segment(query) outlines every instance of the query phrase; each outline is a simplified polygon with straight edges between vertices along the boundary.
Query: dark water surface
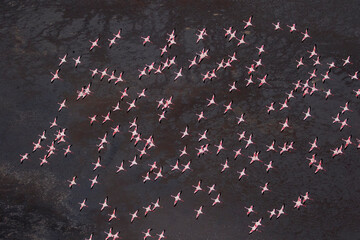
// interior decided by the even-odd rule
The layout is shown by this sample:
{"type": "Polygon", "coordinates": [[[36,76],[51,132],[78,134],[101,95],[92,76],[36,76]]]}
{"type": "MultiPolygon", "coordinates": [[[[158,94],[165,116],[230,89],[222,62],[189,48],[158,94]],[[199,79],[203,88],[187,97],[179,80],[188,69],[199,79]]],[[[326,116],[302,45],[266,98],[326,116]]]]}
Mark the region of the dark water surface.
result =
{"type": "Polygon", "coordinates": [[[0,9],[1,65],[0,103],[1,107],[0,214],[0,239],[84,239],[94,233],[93,239],[104,239],[110,227],[124,239],[142,239],[142,232],[149,228],[154,238],[163,230],[167,239],[360,239],[360,197],[359,178],[360,157],[356,139],[360,139],[360,119],[359,100],[353,90],[360,89],[360,81],[348,77],[359,70],[360,60],[359,1],[133,1],[126,2],[114,1],[67,1],[51,4],[47,1],[3,1],[0,9]],[[129,163],[144,145],[144,140],[134,147],[134,142],[130,142],[129,123],[136,117],[141,138],[153,136],[156,147],[148,150],[146,155],[138,160],[139,165],[129,168],[129,163]],[[315,67],[317,77],[312,79],[319,91],[303,98],[300,88],[288,104],[290,108],[279,111],[279,103],[283,102],[298,80],[306,81],[315,67]],[[59,127],[49,129],[49,123],[57,115],[60,128],[66,128],[66,143],[55,144],[57,149],[44,166],[38,166],[59,127]],[[138,80],[138,70],[153,62],[159,63],[176,55],[176,65],[158,75],[151,74],[138,80]],[[116,69],[116,76],[123,70],[125,82],[116,85],[99,80],[99,76],[91,77],[89,68],[103,70],[107,66],[110,72],[116,69]],[[238,59],[231,67],[217,71],[217,78],[203,83],[201,75],[214,68],[223,58],[227,59],[235,51],[238,59]],[[102,124],[98,122],[90,127],[88,117],[97,114],[99,121],[119,100],[124,87],[128,87],[129,96],[120,103],[121,111],[111,113],[111,121],[102,124]],[[265,51],[261,56],[264,67],[259,67],[253,75],[254,83],[246,88],[247,69],[259,56],[256,48],[263,44],[265,51]],[[163,168],[164,178],[143,183],[143,177],[155,160],[163,168]],[[165,113],[166,118],[159,125],[157,99],[173,97],[173,106],[165,113]],[[186,164],[190,159],[192,171],[183,173],[170,171],[185,145],[190,155],[180,157],[179,164],[186,164]],[[121,133],[109,138],[104,150],[97,152],[98,139],[119,123],[121,133]],[[237,38],[246,33],[246,45],[236,46],[237,41],[224,39],[224,29],[232,26],[237,32],[237,38]],[[350,126],[339,132],[339,124],[332,124],[333,118],[347,101],[351,110],[340,115],[341,120],[347,119],[350,126]],[[265,151],[275,138],[277,150],[285,142],[294,142],[294,150],[282,154],[265,151]],[[164,56],[160,58],[160,49],[166,44],[167,34],[175,28],[177,45],[171,47],[164,56]],[[188,71],[189,61],[204,48],[209,50],[209,57],[188,71]],[[308,159],[314,153],[322,160],[325,171],[314,174],[315,167],[308,168],[308,159]],[[272,161],[275,168],[266,173],[264,164],[258,161],[249,166],[249,157],[256,151],[260,151],[260,159],[266,163],[272,161]],[[50,84],[51,73],[58,69],[59,58],[68,53],[68,62],[61,66],[59,74],[62,79],[50,84]],[[344,150],[344,154],[333,158],[330,150],[345,144],[342,140],[350,136],[353,143],[344,150]],[[293,208],[293,200],[309,191],[311,200],[298,210],[293,208]],[[215,183],[217,192],[209,195],[205,192],[193,193],[193,187],[201,179],[203,190],[215,183]],[[77,91],[90,82],[93,94],[76,102],[77,91]],[[145,217],[143,208],[160,197],[161,208],[145,217]],[[127,103],[132,101],[144,87],[148,97],[136,100],[137,107],[126,114],[127,103]],[[41,143],[44,148],[32,153],[33,144],[44,129],[48,138],[41,143]],[[284,203],[286,215],[269,220],[268,211],[280,208],[284,203]],[[316,43],[321,65],[313,66],[313,60],[307,57],[316,43]],[[246,149],[244,139],[239,143],[237,134],[246,131],[246,139],[252,134],[254,143],[246,149]],[[322,76],[333,60],[338,67],[330,71],[330,80],[321,83],[322,76]],[[112,48],[108,48],[108,40],[121,28],[122,36],[112,48]],[[262,217],[264,218],[258,232],[249,235],[249,226],[262,217]],[[208,142],[210,152],[198,158],[196,149],[208,142]],[[197,30],[206,27],[208,35],[196,45],[197,30]],[[172,196],[182,190],[182,201],[174,208],[172,196]],[[101,212],[99,203],[107,196],[111,207],[101,212]],[[216,146],[222,138],[226,149],[216,156],[216,146]],[[30,160],[19,165],[19,154],[30,153],[30,160]],[[244,23],[252,14],[254,27],[243,30],[244,23]],[[207,129],[209,141],[198,142],[199,134],[207,129]],[[205,107],[212,94],[216,95],[217,106],[205,107]],[[91,191],[89,180],[98,174],[99,183],[91,191]],[[101,156],[103,168],[92,171],[93,164],[101,156]],[[310,144],[317,136],[319,148],[309,153],[310,144]],[[89,53],[90,42],[99,37],[99,46],[89,53]],[[222,203],[212,207],[212,200],[220,191],[222,203]],[[68,107],[58,113],[58,103],[66,98],[68,107]],[[276,110],[267,115],[265,106],[274,101],[276,110]],[[71,144],[73,153],[64,158],[62,149],[71,144]],[[131,223],[129,214],[138,209],[140,218],[131,223]],[[196,221],[194,210],[202,205],[204,213],[196,221]],[[259,79],[268,74],[268,84],[258,88],[259,79]],[[109,215],[116,206],[118,219],[108,222],[109,215]],[[149,35],[152,42],[143,47],[140,37],[149,35]],[[287,117],[291,126],[280,133],[281,124],[287,117]],[[68,181],[75,175],[78,185],[69,190],[68,181]],[[191,136],[181,139],[181,133],[188,124],[191,136]],[[302,55],[306,65],[296,70],[296,62],[302,55]],[[238,182],[238,174],[245,166],[248,175],[238,182]],[[307,27],[311,38],[301,42],[302,33],[307,27]],[[256,212],[248,217],[244,208],[253,205],[256,212]],[[224,105],[231,101],[233,110],[224,115],[224,105]],[[123,160],[126,171],[116,174],[116,168],[123,160]],[[279,21],[284,31],[274,31],[272,23],[279,21]],[[261,188],[267,181],[271,191],[261,195],[261,188]],[[88,206],[79,213],[79,204],[85,197],[88,206]],[[182,66],[184,76],[173,82],[176,73],[182,66]],[[302,121],[308,107],[311,107],[312,118],[302,121]],[[286,26],[295,23],[298,31],[291,34],[286,26]],[[222,165],[228,157],[230,168],[221,173],[222,165]],[[239,91],[229,92],[229,85],[235,81],[239,91]],[[244,112],[246,123],[237,124],[237,118],[244,112]],[[81,55],[81,64],[75,69],[73,59],[81,55]],[[234,151],[240,148],[243,155],[234,160],[234,151]],[[197,114],[202,111],[207,118],[197,122],[197,114]],[[332,90],[333,95],[326,101],[324,90],[332,90]],[[348,55],[352,63],[342,67],[343,61],[348,55]]]}

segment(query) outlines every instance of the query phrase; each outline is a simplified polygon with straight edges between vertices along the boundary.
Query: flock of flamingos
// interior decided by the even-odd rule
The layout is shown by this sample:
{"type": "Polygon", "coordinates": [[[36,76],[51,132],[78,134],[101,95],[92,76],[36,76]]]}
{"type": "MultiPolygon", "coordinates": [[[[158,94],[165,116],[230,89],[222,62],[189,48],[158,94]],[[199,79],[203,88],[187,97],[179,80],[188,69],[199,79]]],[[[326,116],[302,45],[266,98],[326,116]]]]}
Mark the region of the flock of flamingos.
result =
{"type": "MultiPolygon", "coordinates": [[[[237,133],[238,138],[232,140],[242,145],[233,150],[223,138],[209,138],[209,128],[205,128],[200,131],[194,131],[187,123],[183,123],[183,129],[177,133],[179,139],[193,138],[198,144],[194,146],[187,145],[179,149],[178,160],[168,167],[152,159],[157,157],[149,154],[157,145],[154,135],[142,136],[137,121],[142,118],[140,111],[136,117],[120,124],[113,124],[116,112],[122,112],[123,116],[130,112],[139,111],[139,103],[151,93],[151,88],[138,89],[136,93],[129,94],[126,83],[132,80],[122,72],[118,73],[109,67],[89,69],[89,79],[96,81],[106,81],[119,87],[118,99],[106,114],[88,116],[89,128],[96,124],[101,125],[104,130],[102,135],[98,137],[98,143],[95,147],[99,153],[99,157],[88,163],[93,169],[88,178],[88,187],[96,191],[96,186],[102,179],[103,160],[100,155],[107,150],[107,146],[118,134],[128,134],[130,142],[135,146],[132,159],[122,161],[113,170],[114,174],[121,174],[138,165],[145,165],[148,169],[140,178],[143,182],[156,181],[165,177],[166,172],[193,173],[192,165],[193,161],[201,161],[203,155],[215,154],[220,160],[218,171],[222,173],[228,171],[236,160],[249,161],[246,167],[236,169],[238,181],[247,181],[249,168],[257,164],[262,164],[267,174],[271,174],[273,168],[276,168],[276,161],[261,158],[261,148],[270,153],[282,155],[297,150],[294,141],[280,144],[275,140],[264,146],[255,143],[254,134],[243,130],[237,133]],[[120,126],[128,125],[128,133],[120,131],[120,126]],[[196,151],[196,156],[189,153],[189,149],[196,151]]],[[[287,83],[293,89],[284,93],[284,98],[276,102],[264,102],[263,110],[258,113],[266,115],[278,111],[285,115],[293,111],[290,106],[293,98],[310,98],[320,95],[324,102],[335,94],[332,89],[327,88],[327,82],[332,81],[332,69],[341,69],[346,72],[353,85],[358,84],[358,72],[348,73],[347,67],[353,63],[350,56],[343,57],[342,62],[322,62],[316,44],[311,48],[288,65],[298,69],[306,67],[310,69],[307,78],[287,83]],[[319,73],[318,65],[327,66],[327,71],[319,73]]],[[[238,29],[228,27],[224,29],[225,41],[232,42],[235,49],[239,51],[244,47],[253,48],[257,55],[253,62],[242,68],[248,77],[243,82],[239,81],[224,84],[233,100],[240,91],[239,87],[256,88],[260,91],[265,88],[272,88],[271,75],[258,75],[259,68],[265,69],[266,63],[261,60],[262,56],[267,53],[267,46],[261,45],[253,46],[246,41],[246,32],[254,28],[252,16],[238,29]]],[[[204,48],[188,59],[188,65],[178,66],[176,56],[171,56],[171,50],[177,46],[178,37],[175,29],[166,35],[166,44],[159,48],[158,60],[148,64],[138,70],[138,78],[143,82],[152,75],[167,74],[174,81],[185,81],[187,73],[207,60],[211,54],[208,49],[204,48]]],[[[38,162],[42,168],[51,163],[51,159],[54,154],[72,155],[72,144],[65,126],[58,122],[57,115],[33,144],[33,149],[27,153],[20,154],[20,162],[25,164],[38,162]],[[40,158],[35,156],[35,152],[41,154],[40,158]]],[[[112,222],[119,218],[127,218],[131,223],[150,214],[155,214],[162,205],[162,201],[173,201],[174,208],[184,202],[181,189],[169,195],[169,200],[157,198],[146,206],[142,206],[129,213],[119,213],[109,197],[105,195],[102,202],[95,204],[99,211],[104,211],[104,221],[112,222]]],[[[263,231],[264,219],[270,224],[269,219],[278,219],[293,209],[300,209],[313,201],[309,192],[304,192],[292,199],[293,205],[283,204],[270,209],[266,212],[257,212],[255,205],[244,206],[244,214],[253,217],[258,216],[249,223],[249,234],[263,231]]],[[[338,115],[326,116],[328,122],[336,125],[339,132],[343,133],[352,127],[350,117],[360,94],[360,90],[352,87],[352,91],[338,108],[338,115]]],[[[206,185],[200,180],[192,185],[194,195],[204,192],[209,195],[209,202],[194,208],[194,219],[201,221],[208,208],[228,203],[222,200],[222,195],[216,184],[206,185]]],[[[308,140],[308,152],[304,153],[304,165],[315,174],[324,174],[327,168],[331,168],[330,162],[317,156],[319,140],[317,136],[310,136],[308,140]]],[[[220,81],[222,72],[237,66],[239,56],[238,51],[218,60],[217,65],[198,76],[198,80],[210,85],[212,81],[220,81]]],[[[234,114],[233,107],[236,101],[230,100],[220,103],[218,99],[223,97],[210,93],[201,111],[194,113],[194,122],[208,122],[207,113],[213,109],[221,109],[223,115],[234,114]]],[[[51,72],[50,82],[55,85],[67,80],[60,70],[64,64],[73,64],[75,69],[83,66],[81,56],[70,57],[66,54],[61,57],[56,71],[51,72]]],[[[124,39],[120,30],[109,39],[104,38],[90,39],[89,52],[99,51],[103,48],[121,47],[121,43],[124,39]]],[[[339,138],[337,147],[326,149],[333,158],[341,156],[349,148],[360,149],[360,140],[352,135],[339,138]]],[[[176,108],[174,96],[161,96],[156,102],[158,111],[154,114],[160,124],[169,120],[168,112],[176,108]]],[[[298,30],[295,24],[287,25],[276,22],[271,26],[275,32],[287,31],[298,36],[299,42],[312,41],[308,29],[298,30]]],[[[58,110],[59,114],[86,97],[91,98],[93,91],[90,83],[77,90],[76,100],[69,103],[68,99],[60,100],[58,110]]],[[[111,227],[103,230],[103,237],[90,232],[87,239],[121,239],[120,230],[111,227]]],[[[150,228],[140,230],[144,239],[167,239],[164,229],[154,230],[150,228]]],[[[284,135],[292,126],[292,120],[288,115],[278,120],[278,129],[272,129],[284,135]]],[[[302,121],[310,121],[314,118],[311,106],[304,106],[303,111],[296,113],[302,121]]],[[[258,187],[260,196],[269,194],[276,187],[267,181],[258,187]]],[[[197,30],[194,42],[206,42],[209,37],[205,28],[197,30]]],[[[238,126],[247,126],[246,113],[236,116],[237,121],[233,123],[234,128],[238,126]]],[[[78,186],[78,175],[67,178],[68,187],[75,191],[78,186]]],[[[153,44],[151,36],[139,36],[139,43],[146,47],[153,44]]],[[[90,200],[85,196],[79,202],[78,209],[85,212],[90,200]]]]}

